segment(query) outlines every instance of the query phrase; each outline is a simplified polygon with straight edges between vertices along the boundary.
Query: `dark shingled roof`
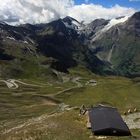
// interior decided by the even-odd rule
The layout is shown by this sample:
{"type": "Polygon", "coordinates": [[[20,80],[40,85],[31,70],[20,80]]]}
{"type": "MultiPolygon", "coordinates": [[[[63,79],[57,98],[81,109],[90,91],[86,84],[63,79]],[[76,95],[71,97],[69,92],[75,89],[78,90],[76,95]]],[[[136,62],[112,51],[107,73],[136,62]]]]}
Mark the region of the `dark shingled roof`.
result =
{"type": "Polygon", "coordinates": [[[119,113],[118,112],[116,108],[109,107],[105,106],[99,106],[92,108],[89,112],[89,116],[91,124],[92,130],[92,132],[96,135],[111,135],[124,136],[131,135],[130,131],[126,124],[123,120],[119,113]]]}

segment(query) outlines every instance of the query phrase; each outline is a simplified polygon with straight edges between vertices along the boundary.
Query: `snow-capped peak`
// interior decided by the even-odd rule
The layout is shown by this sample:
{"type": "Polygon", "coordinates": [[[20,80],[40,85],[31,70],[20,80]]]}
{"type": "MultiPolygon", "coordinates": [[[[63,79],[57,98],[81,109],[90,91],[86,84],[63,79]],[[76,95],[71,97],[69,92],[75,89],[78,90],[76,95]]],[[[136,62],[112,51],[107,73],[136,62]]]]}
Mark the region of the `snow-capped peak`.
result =
{"type": "Polygon", "coordinates": [[[64,23],[66,27],[71,28],[76,30],[80,28],[81,27],[81,23],[79,22],[75,19],[71,17],[68,16],[63,19],[63,23],[64,23]]]}
{"type": "Polygon", "coordinates": [[[117,18],[110,20],[110,22],[103,28],[106,30],[107,30],[114,26],[118,24],[123,23],[128,20],[128,18],[130,17],[126,16],[121,18],[117,18]]]}
{"type": "Polygon", "coordinates": [[[124,16],[126,17],[117,18],[113,19],[112,18],[106,26],[104,26],[104,28],[100,30],[96,33],[94,39],[93,37],[92,42],[96,40],[104,33],[114,26],[118,24],[124,23],[124,22],[128,20],[129,16],[124,16]]]}

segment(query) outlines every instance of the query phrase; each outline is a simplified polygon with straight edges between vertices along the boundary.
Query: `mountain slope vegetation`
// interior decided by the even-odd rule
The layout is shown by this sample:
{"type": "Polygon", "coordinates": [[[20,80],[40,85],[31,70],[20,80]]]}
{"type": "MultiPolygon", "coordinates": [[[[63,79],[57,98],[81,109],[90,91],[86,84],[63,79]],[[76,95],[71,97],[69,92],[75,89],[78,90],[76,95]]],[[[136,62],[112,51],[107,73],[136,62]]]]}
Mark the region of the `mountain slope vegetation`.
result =
{"type": "Polygon", "coordinates": [[[49,69],[55,69],[59,71],[65,72],[69,73],[69,68],[74,67],[81,65],[89,69],[94,73],[110,75],[121,75],[131,77],[135,77],[139,76],[140,68],[140,60],[139,56],[140,48],[139,49],[140,41],[140,17],[140,12],[137,12],[131,17],[123,21],[122,17],[115,20],[117,24],[112,23],[110,20],[98,19],[89,24],[85,25],[70,17],[67,17],[63,19],[59,19],[50,23],[46,24],[39,24],[35,25],[27,24],[16,26],[11,26],[4,23],[0,23],[0,63],[1,61],[0,70],[0,75],[5,77],[6,76],[16,76],[18,77],[44,75],[43,73],[49,69]]]}

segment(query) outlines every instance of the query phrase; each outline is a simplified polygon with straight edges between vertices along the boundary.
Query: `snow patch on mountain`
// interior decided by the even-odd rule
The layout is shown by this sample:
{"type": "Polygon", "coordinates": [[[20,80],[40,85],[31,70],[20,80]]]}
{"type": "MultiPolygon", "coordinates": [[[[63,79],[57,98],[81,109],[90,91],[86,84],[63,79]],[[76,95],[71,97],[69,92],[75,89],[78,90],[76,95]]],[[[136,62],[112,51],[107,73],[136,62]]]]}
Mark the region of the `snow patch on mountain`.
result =
{"type": "Polygon", "coordinates": [[[104,28],[97,32],[91,42],[94,42],[96,40],[104,33],[114,26],[118,24],[120,24],[126,22],[128,20],[129,16],[126,16],[121,18],[117,18],[110,20],[110,21],[104,28]]]}
{"type": "Polygon", "coordinates": [[[127,16],[125,17],[117,19],[119,18],[117,18],[110,20],[109,24],[106,25],[103,30],[107,31],[108,30],[112,27],[118,24],[123,23],[128,20],[129,17],[127,16]]]}
{"type": "Polygon", "coordinates": [[[81,23],[79,22],[75,19],[71,17],[68,16],[63,19],[63,24],[64,22],[65,26],[72,29],[77,30],[81,27],[81,23]]]}
{"type": "Polygon", "coordinates": [[[11,37],[9,37],[9,36],[5,38],[12,40],[17,40],[15,38],[11,37]]]}
{"type": "Polygon", "coordinates": [[[81,26],[81,24],[80,23],[76,21],[72,21],[72,24],[76,25],[79,29],[81,26]]]}

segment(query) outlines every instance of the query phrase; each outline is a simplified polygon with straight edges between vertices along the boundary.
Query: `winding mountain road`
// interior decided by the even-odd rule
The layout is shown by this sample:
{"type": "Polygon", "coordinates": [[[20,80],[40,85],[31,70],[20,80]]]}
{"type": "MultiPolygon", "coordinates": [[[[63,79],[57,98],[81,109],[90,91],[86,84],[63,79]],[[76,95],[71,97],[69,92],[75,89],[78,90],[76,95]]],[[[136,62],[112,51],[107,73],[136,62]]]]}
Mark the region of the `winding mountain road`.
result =
{"type": "Polygon", "coordinates": [[[15,89],[19,88],[19,84],[25,85],[28,86],[34,86],[38,87],[41,85],[28,84],[18,80],[13,79],[9,79],[7,80],[0,80],[0,82],[4,82],[7,86],[9,89],[15,89]]]}

